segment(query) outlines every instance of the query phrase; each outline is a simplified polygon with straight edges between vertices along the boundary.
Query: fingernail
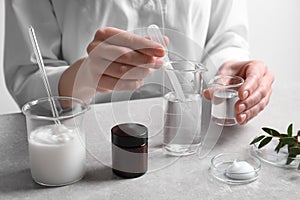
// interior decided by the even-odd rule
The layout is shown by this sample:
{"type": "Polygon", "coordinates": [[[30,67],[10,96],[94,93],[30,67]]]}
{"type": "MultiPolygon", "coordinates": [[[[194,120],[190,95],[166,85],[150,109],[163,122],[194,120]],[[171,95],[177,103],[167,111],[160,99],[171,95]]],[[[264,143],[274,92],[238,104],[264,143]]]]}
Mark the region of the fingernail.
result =
{"type": "Polygon", "coordinates": [[[249,96],[249,92],[248,91],[244,91],[242,97],[244,99],[245,99],[249,96]]]}
{"type": "Polygon", "coordinates": [[[246,114],[242,114],[240,115],[241,123],[245,121],[246,117],[247,117],[246,114]]]}
{"type": "Polygon", "coordinates": [[[155,56],[160,56],[158,57],[163,56],[165,55],[165,51],[164,48],[160,47],[159,47],[155,49],[154,48],[154,52],[155,56]]]}
{"type": "Polygon", "coordinates": [[[209,89],[205,89],[203,92],[204,95],[207,100],[211,100],[211,95],[212,97],[211,91],[209,89]]]}
{"type": "Polygon", "coordinates": [[[163,64],[163,61],[159,58],[155,60],[155,66],[156,68],[160,68],[163,64]]]}
{"type": "Polygon", "coordinates": [[[241,112],[243,112],[246,108],[245,104],[240,104],[238,107],[238,111],[241,112]]]}

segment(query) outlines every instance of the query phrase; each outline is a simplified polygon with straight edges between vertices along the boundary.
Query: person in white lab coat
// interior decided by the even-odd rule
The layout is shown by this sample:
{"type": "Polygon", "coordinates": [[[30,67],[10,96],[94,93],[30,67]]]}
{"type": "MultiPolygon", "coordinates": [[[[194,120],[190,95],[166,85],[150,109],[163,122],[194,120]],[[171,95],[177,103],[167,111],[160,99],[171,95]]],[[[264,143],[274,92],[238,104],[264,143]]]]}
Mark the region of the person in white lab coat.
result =
{"type": "MultiPolygon", "coordinates": [[[[210,72],[227,75],[237,75],[242,77],[246,80],[239,92],[240,101],[236,105],[237,119],[240,124],[245,124],[265,108],[269,101],[272,90],[271,88],[274,78],[266,65],[262,61],[249,60],[248,51],[248,33],[246,7],[246,0],[190,0],[186,1],[178,0],[88,0],[6,0],[5,5],[6,9],[4,69],[7,87],[13,97],[20,107],[27,101],[46,96],[38,69],[34,61],[34,55],[28,39],[28,26],[31,25],[35,28],[52,90],[55,95],[68,96],[74,96],[87,101],[95,96],[95,90],[97,91],[96,102],[110,101],[112,91],[119,91],[134,90],[140,87],[141,97],[152,97],[161,91],[154,87],[144,87],[149,81],[153,83],[156,76],[152,69],[160,68],[162,64],[161,59],[165,53],[162,46],[140,35],[133,34],[132,30],[154,24],[164,28],[177,31],[189,38],[205,52],[194,55],[193,59],[197,59],[206,65],[210,72]],[[122,54],[120,58],[112,59],[111,55],[122,54]],[[209,67],[213,64],[219,71],[215,71],[209,67]],[[85,80],[78,82],[78,77],[85,77],[85,80]],[[109,38],[119,35],[117,40],[109,38]],[[98,54],[92,53],[97,48],[98,54]],[[141,49],[136,47],[148,47],[141,49]],[[96,84],[95,88],[90,86],[96,84]]],[[[173,43],[170,37],[170,48],[189,53],[190,45],[183,43],[173,43]]],[[[205,97],[210,99],[209,91],[205,91],[205,97]]]]}

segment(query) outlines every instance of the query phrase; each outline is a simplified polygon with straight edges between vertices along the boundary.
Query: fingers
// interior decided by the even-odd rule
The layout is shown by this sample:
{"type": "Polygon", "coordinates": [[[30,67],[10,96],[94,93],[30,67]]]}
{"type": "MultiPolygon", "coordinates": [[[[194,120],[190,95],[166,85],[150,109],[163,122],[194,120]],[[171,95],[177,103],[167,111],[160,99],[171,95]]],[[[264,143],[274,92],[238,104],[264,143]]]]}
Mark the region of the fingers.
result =
{"type": "Polygon", "coordinates": [[[150,75],[152,71],[151,68],[158,69],[162,67],[163,63],[159,58],[165,56],[165,51],[161,45],[146,38],[115,28],[104,28],[97,31],[93,40],[88,46],[87,48],[89,64],[85,69],[92,75],[95,85],[97,85],[97,91],[104,92],[110,92],[113,90],[134,90],[140,87],[143,83],[142,79],[143,79],[150,75]]]}
{"type": "Polygon", "coordinates": [[[149,56],[163,57],[165,55],[165,51],[161,45],[157,43],[140,36],[119,29],[113,28],[103,28],[105,29],[100,29],[96,32],[95,36],[94,41],[104,41],[109,44],[114,45],[126,47],[130,49],[138,51],[149,56]]]}
{"type": "Polygon", "coordinates": [[[253,94],[244,100],[239,101],[236,105],[235,108],[236,112],[239,113],[240,113],[246,110],[247,109],[249,109],[260,102],[262,98],[263,99],[266,96],[269,91],[268,90],[265,86],[261,85],[262,86],[259,86],[257,90],[253,92],[253,94]]]}
{"type": "Polygon", "coordinates": [[[127,79],[143,79],[147,77],[152,74],[152,69],[151,71],[150,66],[144,65],[142,66],[144,67],[135,67],[133,66],[120,63],[108,61],[109,60],[104,60],[100,63],[94,63],[94,68],[98,68],[99,69],[97,73],[99,75],[97,76],[107,75],[112,77],[126,80],[127,79]],[[102,69],[102,68],[106,66],[106,68],[102,69]]]}
{"type": "Polygon", "coordinates": [[[137,89],[143,85],[144,84],[143,80],[124,80],[112,77],[106,75],[102,75],[98,83],[97,90],[97,91],[101,92],[117,90],[118,91],[122,91],[133,90],[137,89]]]}
{"type": "MultiPolygon", "coordinates": [[[[160,66],[163,64],[161,60],[156,60],[153,56],[149,56],[136,51],[130,51],[127,53],[121,54],[118,58],[114,60],[114,58],[110,58],[110,56],[108,53],[107,58],[110,60],[131,65],[137,66],[139,65],[152,64],[152,66],[160,66]],[[156,63],[157,62],[159,63],[156,63]]],[[[118,47],[114,49],[118,54],[120,49],[122,53],[122,49],[121,49],[118,47]]],[[[126,52],[126,49],[123,51],[126,52]]]]}
{"type": "Polygon", "coordinates": [[[203,93],[205,98],[208,100],[212,100],[213,94],[213,89],[209,88],[207,89],[205,89],[203,93]]]}
{"type": "Polygon", "coordinates": [[[247,123],[250,120],[256,116],[266,107],[269,102],[271,94],[271,91],[267,96],[262,99],[256,105],[245,111],[239,114],[237,114],[236,118],[239,124],[243,125],[247,123]]]}
{"type": "Polygon", "coordinates": [[[244,84],[240,87],[239,92],[239,97],[241,100],[245,100],[251,94],[253,94],[256,89],[260,86],[260,82],[262,78],[266,74],[267,68],[266,64],[262,62],[258,61],[253,61],[244,65],[243,70],[243,71],[245,74],[245,80],[244,84]]]}
{"type": "Polygon", "coordinates": [[[237,119],[240,124],[244,124],[246,123],[254,117],[261,111],[264,109],[269,102],[271,94],[272,94],[272,84],[274,81],[274,77],[272,73],[268,70],[267,70],[266,74],[262,78],[258,87],[249,97],[243,100],[238,101],[235,106],[235,110],[237,114],[237,119]]]}
{"type": "MultiPolygon", "coordinates": [[[[274,77],[272,73],[268,69],[267,65],[260,61],[251,61],[245,61],[241,62],[229,61],[224,64],[220,69],[218,73],[220,75],[234,75],[242,77],[245,81],[243,85],[238,90],[240,100],[236,103],[235,108],[237,121],[241,124],[245,124],[254,117],[265,108],[269,101],[272,91],[272,84],[274,81],[274,77]]],[[[205,92],[204,96],[211,99],[211,93],[205,92]]]]}
{"type": "MultiPolygon", "coordinates": [[[[128,48],[124,47],[120,47],[118,46],[105,43],[101,43],[96,47],[91,47],[89,48],[94,48],[92,52],[91,51],[89,55],[90,59],[98,60],[98,62],[101,62],[101,60],[105,59],[110,61],[122,63],[124,64],[136,66],[141,65],[145,65],[150,64],[149,67],[154,68],[159,68],[161,67],[163,63],[161,59],[156,59],[155,57],[146,55],[141,53],[137,51],[134,51],[128,48]]],[[[95,45],[96,44],[92,44],[91,46],[95,45]]]]}
{"type": "MultiPolygon", "coordinates": [[[[170,46],[169,45],[170,42],[168,37],[167,36],[163,36],[163,40],[164,40],[166,46],[170,46]]],[[[149,40],[151,40],[150,37],[146,36],[145,38],[149,40]]]]}

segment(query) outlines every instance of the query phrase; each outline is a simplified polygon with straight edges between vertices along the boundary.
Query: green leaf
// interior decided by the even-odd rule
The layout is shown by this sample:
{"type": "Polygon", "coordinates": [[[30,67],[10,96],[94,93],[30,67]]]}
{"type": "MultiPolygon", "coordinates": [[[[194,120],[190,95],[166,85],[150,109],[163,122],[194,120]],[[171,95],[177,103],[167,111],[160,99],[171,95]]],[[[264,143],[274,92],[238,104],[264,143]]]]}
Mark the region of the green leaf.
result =
{"type": "Polygon", "coordinates": [[[288,158],[286,162],[286,165],[292,164],[291,163],[295,160],[289,157],[288,158]]]}
{"type": "Polygon", "coordinates": [[[251,145],[256,143],[260,141],[267,136],[263,135],[262,135],[257,137],[249,144],[251,145]]]}
{"type": "Polygon", "coordinates": [[[296,156],[297,155],[289,154],[287,159],[286,164],[287,165],[291,164],[294,160],[294,159],[296,156]]]}
{"type": "Polygon", "coordinates": [[[283,144],[288,145],[292,145],[292,146],[296,145],[296,139],[291,137],[287,137],[289,138],[282,138],[280,139],[283,144]]]}
{"type": "Polygon", "coordinates": [[[282,143],[281,140],[282,139],[280,139],[278,144],[275,149],[276,152],[279,153],[280,149],[284,147],[286,145],[282,143]]]}
{"type": "Polygon", "coordinates": [[[292,137],[293,133],[293,124],[291,123],[288,128],[287,130],[288,136],[288,137],[292,137]]]}
{"type": "Polygon", "coordinates": [[[263,127],[262,130],[269,134],[273,136],[278,137],[280,136],[280,133],[277,131],[273,129],[265,127],[263,127]]]}
{"type": "Polygon", "coordinates": [[[286,134],[280,134],[280,137],[288,137],[288,135],[286,134]]]}
{"type": "Polygon", "coordinates": [[[300,130],[298,130],[298,134],[296,135],[300,136],[300,130]]]}
{"type": "Polygon", "coordinates": [[[300,154],[300,148],[296,147],[291,147],[293,148],[289,148],[289,154],[298,155],[300,154]]]}
{"type": "Polygon", "coordinates": [[[272,137],[267,137],[263,139],[260,143],[258,147],[259,149],[263,147],[269,143],[272,139],[272,137]]]}

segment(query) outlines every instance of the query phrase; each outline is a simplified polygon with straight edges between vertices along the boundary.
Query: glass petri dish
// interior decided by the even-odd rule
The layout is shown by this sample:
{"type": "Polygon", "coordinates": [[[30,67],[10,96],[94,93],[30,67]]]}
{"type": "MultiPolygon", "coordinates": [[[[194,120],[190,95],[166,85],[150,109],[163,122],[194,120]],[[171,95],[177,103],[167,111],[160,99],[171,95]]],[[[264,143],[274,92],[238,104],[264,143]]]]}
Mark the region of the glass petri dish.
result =
{"type": "Polygon", "coordinates": [[[298,155],[297,157],[293,158],[289,157],[288,154],[288,149],[286,148],[281,149],[278,153],[275,151],[274,150],[278,144],[279,141],[277,140],[272,140],[269,144],[260,149],[258,149],[258,144],[253,144],[251,149],[251,153],[254,157],[255,156],[264,162],[268,163],[274,166],[284,168],[292,168],[290,169],[298,168],[300,161],[300,156],[298,155]],[[291,163],[289,164],[287,164],[287,160],[290,159],[291,163]]]}
{"type": "Polygon", "coordinates": [[[211,162],[210,171],[213,177],[222,182],[229,184],[246,184],[254,181],[257,180],[258,176],[258,172],[260,171],[261,167],[261,163],[259,159],[255,157],[248,155],[241,155],[238,153],[225,153],[214,156],[211,160],[211,162]],[[228,172],[228,168],[235,162],[233,161],[237,161],[239,162],[244,161],[251,165],[253,168],[253,170],[242,173],[235,172],[233,173],[229,173],[231,174],[229,177],[228,172]]]}

